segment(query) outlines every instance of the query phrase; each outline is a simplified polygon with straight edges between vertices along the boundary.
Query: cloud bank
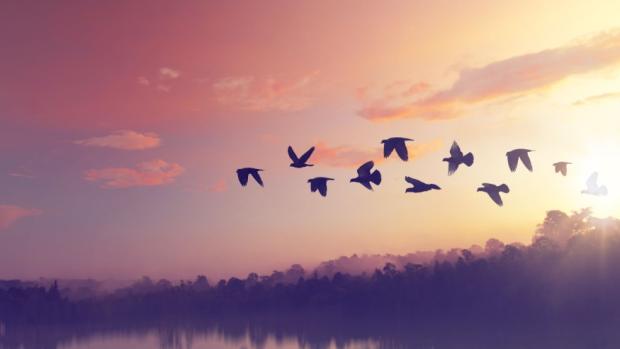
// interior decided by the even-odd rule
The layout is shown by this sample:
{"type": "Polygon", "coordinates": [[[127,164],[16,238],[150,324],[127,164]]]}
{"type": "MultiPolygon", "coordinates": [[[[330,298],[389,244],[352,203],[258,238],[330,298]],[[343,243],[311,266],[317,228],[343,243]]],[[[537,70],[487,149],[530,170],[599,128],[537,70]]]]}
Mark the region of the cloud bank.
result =
{"type": "Polygon", "coordinates": [[[114,189],[145,186],[157,186],[169,184],[175,181],[176,178],[184,172],[184,168],[178,164],[174,163],[170,163],[159,159],[137,164],[135,168],[109,168],[93,169],[89,170],[84,173],[84,179],[88,181],[99,182],[102,188],[110,189],[114,189]]]}
{"type": "Polygon", "coordinates": [[[620,60],[620,30],[606,32],[593,37],[563,46],[493,62],[481,67],[461,70],[458,78],[451,87],[431,94],[407,103],[391,103],[383,97],[367,102],[359,112],[362,117],[372,120],[381,120],[405,118],[415,118],[431,120],[451,118],[461,115],[466,108],[474,104],[545,89],[572,75],[587,73],[617,64],[620,60]]]}
{"type": "Polygon", "coordinates": [[[20,206],[0,204],[0,230],[6,229],[19,220],[26,217],[33,216],[41,214],[41,211],[37,209],[31,209],[19,207],[20,206]]]}
{"type": "Polygon", "coordinates": [[[75,144],[87,146],[112,148],[126,150],[141,150],[159,147],[161,144],[161,139],[156,133],[141,133],[129,130],[120,130],[106,136],[96,137],[74,141],[75,144]]]}

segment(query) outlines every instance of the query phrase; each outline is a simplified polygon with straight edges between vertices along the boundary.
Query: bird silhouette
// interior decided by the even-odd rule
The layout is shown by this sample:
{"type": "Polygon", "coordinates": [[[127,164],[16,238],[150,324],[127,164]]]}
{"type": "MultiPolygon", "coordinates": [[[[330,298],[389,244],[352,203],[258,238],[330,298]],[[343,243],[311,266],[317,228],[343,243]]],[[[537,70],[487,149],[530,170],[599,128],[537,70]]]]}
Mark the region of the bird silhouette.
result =
{"type": "Polygon", "coordinates": [[[252,168],[249,167],[245,168],[241,168],[236,171],[237,172],[237,176],[241,185],[245,187],[247,185],[249,176],[250,174],[260,186],[263,186],[263,182],[260,176],[259,171],[263,171],[262,169],[252,168]]]}
{"type": "Polygon", "coordinates": [[[569,162],[558,162],[553,164],[555,170],[555,174],[556,173],[560,172],[563,176],[566,176],[567,174],[567,165],[572,164],[569,162]]]}
{"type": "Polygon", "coordinates": [[[318,190],[321,196],[325,197],[327,194],[327,181],[331,180],[335,180],[333,178],[323,177],[314,177],[316,178],[312,178],[307,181],[310,185],[311,192],[315,192],[318,190]]]}
{"type": "Polygon", "coordinates": [[[371,170],[374,165],[374,161],[369,161],[358,167],[357,172],[358,176],[350,180],[350,182],[356,182],[361,184],[369,190],[373,190],[371,183],[378,185],[381,183],[381,174],[378,170],[374,170],[371,174],[371,170]]]}
{"type": "Polygon", "coordinates": [[[384,145],[384,158],[388,158],[395,149],[400,158],[404,161],[408,161],[408,151],[405,142],[408,141],[413,141],[413,139],[406,138],[400,137],[394,137],[385,139],[380,142],[384,145]]]}
{"type": "Polygon", "coordinates": [[[473,164],[474,160],[474,155],[470,152],[464,155],[456,141],[454,141],[451,147],[450,152],[450,157],[442,159],[443,161],[448,162],[448,175],[451,175],[456,172],[460,164],[464,164],[469,167],[473,164]]]}
{"type": "Polygon", "coordinates": [[[434,189],[435,190],[439,190],[441,189],[438,185],[434,184],[428,184],[414,178],[406,176],[405,181],[413,185],[413,187],[407,188],[405,192],[408,193],[412,192],[415,193],[419,193],[429,191],[434,189]]]}
{"type": "Polygon", "coordinates": [[[606,186],[602,185],[598,185],[598,174],[599,173],[595,172],[591,174],[586,183],[587,188],[585,190],[581,190],[583,194],[588,194],[598,196],[604,196],[608,194],[608,191],[606,186]]]}
{"type": "Polygon", "coordinates": [[[312,147],[308,150],[300,157],[298,157],[291,146],[289,146],[288,149],[288,154],[292,162],[290,165],[290,167],[298,168],[302,168],[306,167],[313,166],[313,164],[307,164],[307,162],[312,154],[315,148],[313,147],[312,147]]]}
{"type": "Polygon", "coordinates": [[[521,161],[530,172],[534,171],[533,170],[532,164],[528,153],[534,150],[526,149],[515,149],[506,153],[506,154],[511,172],[515,172],[518,164],[519,158],[521,161]]]}
{"type": "Polygon", "coordinates": [[[506,184],[496,185],[488,183],[482,183],[482,187],[477,188],[478,193],[481,191],[487,193],[492,200],[499,206],[503,206],[503,202],[500,193],[508,193],[510,192],[509,188],[506,184]]]}

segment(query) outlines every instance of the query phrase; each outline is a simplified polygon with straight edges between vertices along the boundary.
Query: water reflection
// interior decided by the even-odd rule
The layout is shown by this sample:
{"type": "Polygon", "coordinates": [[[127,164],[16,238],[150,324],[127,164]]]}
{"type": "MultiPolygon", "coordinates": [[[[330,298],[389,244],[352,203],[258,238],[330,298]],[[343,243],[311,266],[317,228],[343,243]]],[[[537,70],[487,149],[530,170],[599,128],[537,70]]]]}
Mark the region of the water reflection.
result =
{"type": "Polygon", "coordinates": [[[479,348],[617,348],[620,344],[620,334],[614,324],[603,325],[579,324],[566,325],[504,326],[490,324],[478,325],[466,322],[450,321],[439,323],[405,323],[396,321],[369,319],[347,319],[329,316],[299,319],[273,316],[258,319],[236,318],[201,323],[167,324],[94,324],[23,327],[5,326],[0,339],[0,348],[13,349],[21,348],[66,349],[112,349],[125,348],[148,349],[193,349],[210,348],[233,349],[312,348],[320,349],[343,348],[359,349],[372,348],[423,348],[428,349],[479,348]]]}

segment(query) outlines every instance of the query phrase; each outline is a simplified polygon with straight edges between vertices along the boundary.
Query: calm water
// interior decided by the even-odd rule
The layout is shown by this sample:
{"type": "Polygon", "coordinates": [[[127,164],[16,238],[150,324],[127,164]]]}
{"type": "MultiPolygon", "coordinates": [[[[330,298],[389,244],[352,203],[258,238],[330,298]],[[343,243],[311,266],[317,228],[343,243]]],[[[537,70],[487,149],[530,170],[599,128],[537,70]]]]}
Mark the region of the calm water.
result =
{"type": "Polygon", "coordinates": [[[592,326],[586,330],[582,324],[560,327],[552,326],[519,328],[506,328],[474,325],[467,323],[445,325],[409,325],[396,322],[369,320],[350,322],[335,322],[325,318],[324,322],[269,321],[253,322],[229,320],[225,323],[175,326],[164,325],[156,326],[138,325],[13,327],[0,325],[0,348],[5,349],[79,349],[220,349],[333,348],[367,349],[410,348],[428,349],[533,348],[555,349],[586,348],[591,349],[620,347],[620,334],[616,326],[592,326]]]}

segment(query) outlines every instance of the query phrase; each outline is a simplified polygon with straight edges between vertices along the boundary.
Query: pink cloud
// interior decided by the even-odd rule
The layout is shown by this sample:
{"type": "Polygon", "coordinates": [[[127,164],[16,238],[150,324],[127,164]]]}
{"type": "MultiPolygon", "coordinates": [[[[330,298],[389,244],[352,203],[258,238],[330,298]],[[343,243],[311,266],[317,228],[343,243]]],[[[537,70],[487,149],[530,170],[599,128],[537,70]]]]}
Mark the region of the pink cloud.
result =
{"type": "MultiPolygon", "coordinates": [[[[380,145],[375,148],[356,148],[349,146],[331,146],[321,141],[317,143],[315,152],[313,155],[314,162],[334,167],[355,168],[368,161],[372,160],[377,164],[382,162],[386,159],[383,156],[383,149],[380,145]]],[[[438,139],[427,142],[412,142],[407,145],[410,158],[414,160],[441,149],[442,145],[442,141],[438,139]]]]}
{"type": "Polygon", "coordinates": [[[85,172],[84,177],[87,181],[101,182],[101,187],[106,188],[124,188],[140,186],[156,186],[168,184],[174,182],[175,178],[184,172],[184,168],[176,163],[169,163],[163,160],[154,160],[140,163],[134,168],[112,168],[92,169],[85,172]]]}
{"type": "Polygon", "coordinates": [[[523,55],[491,63],[481,67],[461,70],[458,78],[450,88],[438,91],[430,95],[404,103],[392,103],[381,98],[369,102],[358,112],[361,116],[373,120],[406,118],[443,119],[459,116],[466,108],[475,104],[500,98],[507,97],[547,88],[572,75],[587,73],[616,64],[620,61],[620,31],[604,33],[569,45],[523,55]]]}
{"type": "Polygon", "coordinates": [[[126,150],[141,150],[159,147],[162,141],[157,134],[151,133],[141,133],[129,130],[120,130],[106,136],[96,137],[74,141],[75,144],[87,146],[104,147],[126,150]]]}
{"type": "Polygon", "coordinates": [[[223,105],[231,107],[236,109],[248,111],[270,111],[274,110],[287,111],[295,111],[303,109],[307,107],[312,103],[313,99],[307,91],[309,85],[313,83],[316,79],[318,72],[313,72],[292,81],[284,81],[276,79],[272,77],[264,78],[258,78],[250,76],[227,77],[214,82],[212,86],[216,101],[223,105]]]}
{"type": "Polygon", "coordinates": [[[219,193],[227,191],[228,187],[227,188],[227,183],[225,179],[220,179],[208,187],[208,191],[213,192],[219,193]]]}
{"type": "Polygon", "coordinates": [[[27,217],[41,214],[41,211],[37,209],[28,209],[13,205],[8,205],[0,204],[0,230],[7,228],[20,219],[27,217]]]}

